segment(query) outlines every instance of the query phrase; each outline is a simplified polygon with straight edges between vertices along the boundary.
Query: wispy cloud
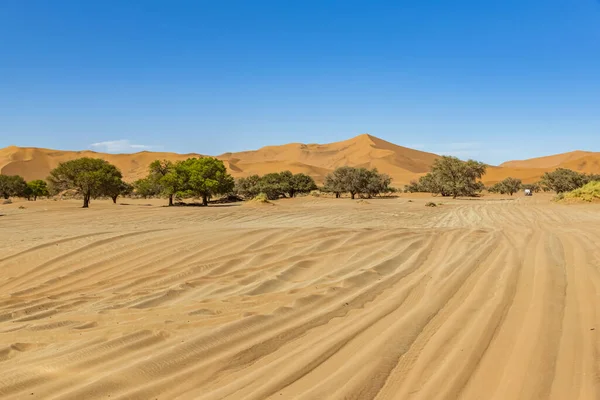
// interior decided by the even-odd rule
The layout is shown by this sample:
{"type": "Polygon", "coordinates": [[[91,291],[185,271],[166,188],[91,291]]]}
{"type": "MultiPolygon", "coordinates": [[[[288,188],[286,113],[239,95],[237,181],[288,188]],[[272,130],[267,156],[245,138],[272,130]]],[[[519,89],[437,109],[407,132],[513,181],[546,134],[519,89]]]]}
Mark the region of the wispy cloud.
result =
{"type": "Polygon", "coordinates": [[[141,144],[134,144],[129,140],[123,139],[121,140],[107,141],[95,143],[91,144],[90,147],[95,150],[111,153],[119,153],[136,152],[145,150],[149,150],[155,148],[154,146],[145,145],[141,144]]]}

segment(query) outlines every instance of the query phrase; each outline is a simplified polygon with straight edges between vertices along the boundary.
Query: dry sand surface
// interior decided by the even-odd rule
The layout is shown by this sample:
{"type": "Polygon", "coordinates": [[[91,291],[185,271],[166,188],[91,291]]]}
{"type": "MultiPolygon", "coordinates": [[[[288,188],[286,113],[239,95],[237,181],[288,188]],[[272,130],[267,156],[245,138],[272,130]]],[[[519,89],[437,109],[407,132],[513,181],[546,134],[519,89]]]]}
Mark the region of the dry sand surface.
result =
{"type": "Polygon", "coordinates": [[[176,208],[160,207],[165,202],[124,200],[131,205],[113,205],[105,201],[94,201],[90,210],[80,209],[77,201],[21,202],[0,206],[0,350],[0,398],[121,399],[543,399],[571,400],[600,398],[600,206],[557,206],[546,195],[508,199],[490,197],[474,200],[434,199],[445,204],[434,208],[425,207],[428,195],[356,202],[345,199],[306,198],[278,201],[274,207],[225,206],[176,208]]]}

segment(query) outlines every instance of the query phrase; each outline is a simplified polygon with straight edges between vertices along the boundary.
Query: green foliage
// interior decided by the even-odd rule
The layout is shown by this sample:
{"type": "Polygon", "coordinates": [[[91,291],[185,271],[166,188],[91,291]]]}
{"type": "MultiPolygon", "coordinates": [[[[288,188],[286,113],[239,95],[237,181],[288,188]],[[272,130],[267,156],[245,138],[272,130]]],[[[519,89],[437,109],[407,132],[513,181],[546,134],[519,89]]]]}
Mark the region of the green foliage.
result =
{"type": "Polygon", "coordinates": [[[542,189],[540,183],[534,183],[530,184],[523,184],[522,187],[523,190],[529,189],[531,192],[536,193],[540,192],[542,189]]]}
{"type": "Polygon", "coordinates": [[[149,165],[149,174],[142,188],[151,191],[157,189],[160,194],[169,198],[169,206],[173,206],[173,199],[175,195],[183,190],[184,183],[182,181],[176,170],[175,164],[167,160],[156,160],[149,165]]]}
{"type": "Polygon", "coordinates": [[[297,174],[293,174],[289,171],[284,171],[280,173],[270,173],[263,176],[253,175],[246,178],[241,178],[236,182],[235,189],[237,193],[245,198],[253,198],[260,193],[264,194],[271,200],[288,196],[292,198],[301,193],[309,193],[313,190],[318,189],[313,179],[309,176],[301,173],[297,174]]]}
{"type": "Polygon", "coordinates": [[[386,174],[381,174],[375,169],[369,170],[365,168],[357,168],[345,166],[338,168],[326,176],[323,190],[330,193],[335,193],[336,197],[340,197],[344,193],[350,193],[352,200],[358,195],[366,196],[370,198],[378,195],[382,193],[389,193],[394,190],[390,188],[391,178],[386,174]]]}
{"type": "Polygon", "coordinates": [[[11,197],[26,197],[28,187],[26,181],[20,176],[16,175],[12,176],[6,175],[0,175],[0,196],[7,200],[11,197]]]}
{"type": "Polygon", "coordinates": [[[121,183],[122,174],[115,166],[101,159],[89,158],[82,158],[60,163],[58,167],[51,171],[48,180],[51,186],[56,190],[62,190],[73,189],[83,196],[83,208],[89,207],[90,199],[110,195],[109,191],[121,183]]]}
{"type": "Polygon", "coordinates": [[[556,192],[558,194],[575,190],[583,186],[590,181],[590,177],[584,174],[571,170],[563,168],[559,168],[554,171],[545,173],[542,178],[541,182],[543,187],[548,190],[556,192]]]}
{"type": "Polygon", "coordinates": [[[162,188],[158,182],[154,179],[146,178],[137,180],[133,184],[133,192],[134,194],[143,198],[149,198],[158,196],[162,194],[162,188]]]}
{"type": "Polygon", "coordinates": [[[232,193],[235,185],[234,179],[229,175],[223,162],[215,158],[209,157],[192,158],[179,162],[175,165],[175,175],[173,180],[179,185],[180,189],[177,194],[183,197],[189,195],[201,197],[203,201],[203,205],[207,205],[210,198],[215,195],[232,193]]]}
{"type": "Polygon", "coordinates": [[[493,193],[508,194],[512,196],[513,194],[518,192],[522,187],[522,181],[519,179],[508,177],[502,181],[497,183],[488,189],[489,191],[493,193]]]}
{"type": "Polygon", "coordinates": [[[27,183],[28,188],[27,193],[29,197],[33,197],[33,200],[36,201],[38,197],[49,196],[49,192],[47,183],[43,180],[34,180],[27,183]]]}
{"type": "Polygon", "coordinates": [[[241,196],[248,199],[254,198],[256,196],[260,193],[260,187],[259,187],[261,179],[260,175],[254,175],[244,178],[239,178],[236,182],[235,188],[235,192],[241,196]]]}
{"type": "Polygon", "coordinates": [[[404,187],[406,192],[428,192],[434,195],[451,196],[455,198],[458,196],[473,196],[480,192],[484,189],[484,185],[478,181],[485,173],[487,166],[483,163],[472,160],[463,161],[455,157],[447,156],[442,156],[434,161],[431,172],[421,177],[418,181],[414,181],[404,187]]]}
{"type": "Polygon", "coordinates": [[[583,201],[587,202],[598,201],[600,200],[600,181],[591,181],[582,187],[574,190],[570,192],[564,194],[561,199],[570,199],[583,201]]]}

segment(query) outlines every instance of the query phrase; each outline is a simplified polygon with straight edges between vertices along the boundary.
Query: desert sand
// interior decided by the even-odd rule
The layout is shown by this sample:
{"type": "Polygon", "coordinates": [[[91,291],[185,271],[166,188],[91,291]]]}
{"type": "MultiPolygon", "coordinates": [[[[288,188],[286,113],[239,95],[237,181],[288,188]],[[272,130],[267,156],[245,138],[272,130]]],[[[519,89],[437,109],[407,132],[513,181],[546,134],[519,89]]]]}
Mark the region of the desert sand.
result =
{"type": "Polygon", "coordinates": [[[164,207],[164,200],[119,200],[127,206],[97,200],[85,211],[76,200],[21,202],[0,207],[0,398],[95,399],[539,399],[600,399],[598,350],[600,346],[600,205],[566,206],[552,203],[549,196],[485,197],[473,200],[433,198],[439,207],[424,207],[430,195],[404,195],[395,199],[374,199],[360,202],[310,197],[277,201],[275,206],[224,205],[207,207],[164,207]]]}
{"type": "MultiPolygon", "coordinates": [[[[223,154],[216,157],[223,161],[231,174],[237,178],[257,174],[262,175],[268,173],[289,170],[295,173],[304,173],[313,177],[317,183],[322,183],[327,174],[340,166],[348,166],[374,168],[393,177],[393,185],[400,188],[428,172],[438,155],[396,145],[368,134],[363,134],[348,140],[326,144],[305,144],[295,143],[278,146],[267,146],[258,150],[223,154]]],[[[151,162],[160,158],[175,161],[202,156],[194,153],[184,154],[145,151],[132,154],[110,154],[87,151],[68,151],[10,146],[0,150],[0,173],[7,175],[21,175],[27,180],[46,178],[51,170],[61,162],[83,157],[91,157],[104,159],[114,164],[122,171],[125,180],[131,182],[146,176],[151,162]]],[[[532,183],[538,181],[543,174],[559,167],[563,167],[586,173],[600,173],[600,153],[576,151],[537,159],[507,162],[496,167],[490,167],[483,178],[484,184],[493,184],[509,176],[522,179],[524,183],[532,183]]]]}

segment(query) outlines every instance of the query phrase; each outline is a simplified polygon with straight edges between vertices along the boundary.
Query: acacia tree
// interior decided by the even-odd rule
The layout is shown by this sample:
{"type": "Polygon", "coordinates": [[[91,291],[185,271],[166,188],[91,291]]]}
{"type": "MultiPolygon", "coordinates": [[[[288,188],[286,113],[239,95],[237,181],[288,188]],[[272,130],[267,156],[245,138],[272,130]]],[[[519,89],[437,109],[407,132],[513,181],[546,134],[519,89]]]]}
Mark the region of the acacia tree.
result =
{"type": "Polygon", "coordinates": [[[28,190],[27,191],[30,196],[33,197],[33,200],[36,201],[38,197],[44,196],[48,196],[49,192],[48,187],[46,181],[42,180],[34,180],[27,183],[28,190]]]}
{"type": "Polygon", "coordinates": [[[178,175],[175,164],[167,160],[156,160],[149,165],[149,174],[147,178],[148,182],[147,187],[157,186],[160,187],[160,192],[169,199],[169,206],[173,206],[173,199],[175,195],[183,190],[183,183],[180,175],[178,175]]]}
{"type": "Polygon", "coordinates": [[[497,193],[513,195],[513,194],[518,192],[522,187],[522,181],[519,179],[508,177],[502,181],[497,183],[488,190],[493,193],[497,193]]]}
{"type": "Polygon", "coordinates": [[[365,168],[357,168],[345,166],[338,168],[326,176],[325,181],[324,190],[336,194],[336,198],[340,197],[342,193],[350,193],[352,199],[355,199],[356,195],[364,195],[371,197],[383,193],[391,191],[390,184],[392,179],[387,175],[378,173],[377,169],[369,170],[365,168]]]}
{"type": "Polygon", "coordinates": [[[309,193],[313,190],[317,190],[317,186],[313,178],[307,175],[302,173],[298,173],[293,175],[290,186],[289,193],[290,197],[295,197],[299,193],[309,193]]]}
{"type": "Polygon", "coordinates": [[[558,194],[571,191],[579,188],[585,185],[591,179],[584,174],[565,168],[559,168],[552,172],[546,172],[543,176],[541,182],[543,189],[550,191],[554,191],[558,194]]]}
{"type": "Polygon", "coordinates": [[[12,176],[6,175],[0,175],[0,196],[5,199],[9,199],[11,197],[17,197],[26,196],[27,188],[27,184],[25,180],[21,176],[17,175],[12,176]]]}
{"type": "Polygon", "coordinates": [[[432,192],[455,198],[458,196],[472,196],[481,191],[484,187],[482,183],[478,181],[485,173],[487,166],[483,163],[472,160],[464,161],[452,156],[442,156],[434,161],[432,168],[430,173],[421,178],[432,192]]]}
{"type": "Polygon", "coordinates": [[[255,174],[244,178],[240,178],[236,181],[235,188],[236,193],[237,193],[245,198],[253,198],[260,193],[260,186],[261,177],[255,174]]]}
{"type": "Polygon", "coordinates": [[[175,173],[179,181],[182,185],[183,193],[187,194],[191,194],[202,198],[203,205],[207,206],[210,198],[215,195],[231,193],[234,189],[235,183],[234,179],[228,174],[225,166],[222,161],[211,157],[204,157],[202,158],[192,158],[179,162],[175,166],[175,173]]]}
{"type": "Polygon", "coordinates": [[[109,182],[109,183],[105,189],[105,194],[109,196],[112,200],[115,205],[119,196],[125,196],[130,195],[133,191],[133,186],[130,184],[118,179],[118,181],[109,182]]]}
{"type": "Polygon", "coordinates": [[[120,185],[122,176],[121,172],[113,165],[104,160],[86,157],[61,163],[54,169],[50,173],[48,180],[55,190],[61,190],[74,189],[83,196],[83,208],[89,208],[90,199],[110,195],[108,190],[116,185],[120,185]]]}

